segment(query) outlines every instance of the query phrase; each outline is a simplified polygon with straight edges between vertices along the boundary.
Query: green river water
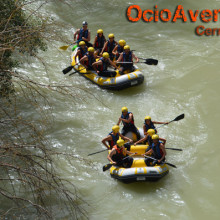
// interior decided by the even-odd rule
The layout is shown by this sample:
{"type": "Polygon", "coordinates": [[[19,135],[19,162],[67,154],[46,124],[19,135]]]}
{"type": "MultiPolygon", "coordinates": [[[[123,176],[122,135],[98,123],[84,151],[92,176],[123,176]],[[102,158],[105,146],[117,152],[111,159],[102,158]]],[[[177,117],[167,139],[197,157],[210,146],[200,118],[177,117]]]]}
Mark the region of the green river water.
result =
{"type": "Polygon", "coordinates": [[[219,219],[220,191],[219,182],[220,150],[217,137],[220,126],[219,112],[220,108],[220,101],[219,97],[220,89],[219,82],[220,36],[195,36],[195,29],[199,24],[209,28],[219,27],[220,21],[205,23],[201,22],[199,18],[195,23],[188,21],[184,23],[180,21],[174,22],[155,22],[147,23],[140,20],[135,23],[129,22],[126,17],[126,8],[131,5],[139,5],[142,10],[153,9],[156,4],[159,10],[168,8],[173,14],[178,4],[182,4],[185,10],[190,10],[216,9],[220,8],[220,0],[197,0],[193,1],[157,0],[119,1],[95,0],[67,1],[71,6],[59,2],[48,4],[45,9],[55,20],[63,23],[63,27],[59,27],[71,44],[75,29],[81,27],[82,20],[86,20],[91,31],[93,41],[97,29],[102,28],[106,37],[110,33],[114,33],[117,41],[122,38],[126,40],[137,56],[141,57],[159,59],[158,66],[138,64],[145,77],[144,83],[137,87],[115,92],[103,90],[77,74],[71,76],[63,75],[61,71],[70,64],[70,49],[65,52],[57,50],[60,46],[65,45],[66,41],[58,41],[49,46],[49,50],[41,55],[50,67],[48,73],[37,63],[32,64],[33,75],[30,67],[23,67],[22,71],[40,82],[68,83],[88,90],[96,96],[101,102],[94,98],[90,97],[84,102],[74,102],[70,99],[55,93],[50,98],[53,108],[54,123],[47,136],[55,147],[62,149],[70,149],[82,158],[86,158],[89,153],[104,149],[101,141],[110,131],[112,126],[117,122],[120,115],[121,107],[126,106],[134,115],[136,125],[142,128],[144,116],[149,115],[156,121],[168,121],[173,119],[181,113],[185,113],[185,119],[160,128],[159,132],[160,136],[167,139],[166,147],[183,148],[182,152],[167,150],[167,161],[177,165],[177,169],[170,168],[170,173],[158,182],[140,183],[125,185],[111,178],[108,171],[103,174],[102,166],[107,163],[106,153],[96,154],[89,158],[93,165],[77,161],[71,165],[64,161],[59,164],[65,178],[75,183],[84,199],[90,204],[88,208],[88,215],[90,220],[115,219],[119,220],[142,219],[219,219]]]}

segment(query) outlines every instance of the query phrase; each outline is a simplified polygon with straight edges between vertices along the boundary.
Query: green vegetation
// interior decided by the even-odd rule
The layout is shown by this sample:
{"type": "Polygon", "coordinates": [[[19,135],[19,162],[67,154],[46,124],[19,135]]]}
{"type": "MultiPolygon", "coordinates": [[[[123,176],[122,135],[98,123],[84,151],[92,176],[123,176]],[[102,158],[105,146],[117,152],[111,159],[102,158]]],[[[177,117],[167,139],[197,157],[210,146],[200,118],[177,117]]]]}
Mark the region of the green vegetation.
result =
{"type": "Polygon", "coordinates": [[[30,14],[25,13],[24,7],[27,7],[31,2],[24,0],[17,1],[13,0],[0,0],[0,49],[0,95],[5,96],[9,94],[13,91],[13,86],[11,82],[11,74],[12,68],[18,66],[18,61],[12,56],[14,51],[19,52],[19,54],[28,54],[32,56],[35,56],[39,50],[46,50],[46,45],[43,41],[43,36],[45,25],[43,21],[36,17],[33,20],[34,14],[30,14]]]}
{"type": "Polygon", "coordinates": [[[54,163],[54,157],[65,158],[71,160],[82,160],[69,153],[62,152],[52,147],[50,141],[45,138],[45,132],[51,122],[50,114],[45,110],[43,105],[48,106],[50,105],[45,94],[45,90],[49,90],[73,97],[70,86],[60,85],[47,85],[36,82],[20,74],[12,69],[20,64],[16,58],[20,56],[36,56],[39,50],[46,50],[46,33],[47,21],[37,15],[38,9],[47,1],[7,0],[0,0],[0,201],[1,205],[0,210],[0,219],[50,219],[57,218],[57,215],[73,219],[83,218],[87,218],[86,213],[82,207],[87,203],[81,200],[75,187],[72,183],[64,180],[58,175],[59,171],[54,163]],[[31,112],[35,112],[35,119],[31,116],[27,116],[23,111],[22,107],[22,103],[28,103],[31,112]],[[18,96],[12,82],[15,82],[20,91],[18,96]]]}

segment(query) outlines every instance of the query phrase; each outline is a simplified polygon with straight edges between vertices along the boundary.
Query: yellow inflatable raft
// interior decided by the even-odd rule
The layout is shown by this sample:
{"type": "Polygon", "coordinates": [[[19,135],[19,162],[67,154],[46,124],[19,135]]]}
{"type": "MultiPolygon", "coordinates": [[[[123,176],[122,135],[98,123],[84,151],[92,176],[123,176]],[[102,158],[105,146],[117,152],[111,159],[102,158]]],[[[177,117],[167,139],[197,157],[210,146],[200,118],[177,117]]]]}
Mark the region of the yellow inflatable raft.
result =
{"type": "Polygon", "coordinates": [[[140,155],[144,154],[148,146],[146,145],[138,145],[134,146],[130,146],[130,151],[133,153],[138,152],[137,156],[132,157],[134,158],[132,166],[129,168],[125,168],[116,166],[112,166],[110,169],[110,173],[111,177],[123,182],[126,183],[145,181],[155,181],[160,179],[169,173],[169,169],[167,165],[165,164],[157,165],[152,167],[150,166],[146,166],[145,162],[144,161],[145,158],[140,155]]]}
{"type": "Polygon", "coordinates": [[[115,90],[119,90],[127,88],[141,84],[144,80],[144,76],[142,72],[135,66],[134,65],[135,70],[133,72],[122,75],[120,75],[118,69],[116,72],[116,76],[114,77],[107,77],[99,76],[96,72],[91,70],[87,70],[81,65],[77,65],[75,64],[79,63],[78,57],[76,57],[76,63],[75,61],[75,57],[77,50],[78,49],[75,49],[72,54],[72,65],[77,72],[84,77],[104,89],[115,90]]]}

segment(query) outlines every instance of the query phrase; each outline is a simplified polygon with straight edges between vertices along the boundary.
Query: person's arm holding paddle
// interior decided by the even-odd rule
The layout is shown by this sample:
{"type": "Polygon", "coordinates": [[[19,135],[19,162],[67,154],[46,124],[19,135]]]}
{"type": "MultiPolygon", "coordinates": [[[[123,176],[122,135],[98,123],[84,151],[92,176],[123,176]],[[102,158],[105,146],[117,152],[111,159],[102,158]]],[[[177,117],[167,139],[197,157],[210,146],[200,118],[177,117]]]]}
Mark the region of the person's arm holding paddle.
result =
{"type": "Polygon", "coordinates": [[[116,57],[117,54],[117,51],[118,45],[116,45],[112,51],[112,55],[113,53],[116,57]]]}
{"type": "Polygon", "coordinates": [[[133,140],[125,136],[124,136],[120,133],[119,132],[119,136],[123,139],[128,141],[132,143],[133,141],[133,140]]]}
{"type": "Polygon", "coordinates": [[[141,139],[134,143],[134,147],[135,146],[140,143],[145,142],[143,141],[147,140],[148,136],[145,136],[145,137],[141,139]]]}
{"type": "Polygon", "coordinates": [[[166,139],[162,138],[159,138],[159,141],[163,142],[164,147],[166,143],[166,139]]]}
{"type": "Polygon", "coordinates": [[[118,68],[115,63],[110,60],[110,58],[108,58],[108,60],[111,66],[112,66],[117,69],[118,69],[118,68]]]}
{"type": "Polygon", "coordinates": [[[118,121],[117,125],[120,125],[121,121],[121,116],[118,121]]]}
{"type": "Polygon", "coordinates": [[[117,61],[116,62],[116,63],[121,62],[123,57],[123,53],[120,53],[120,55],[117,61]]]}
{"type": "Polygon", "coordinates": [[[139,62],[139,58],[133,53],[132,54],[132,59],[133,59],[137,60],[134,62],[138,63],[139,62]]]}
{"type": "Polygon", "coordinates": [[[144,135],[148,135],[146,126],[145,125],[144,123],[143,127],[144,135]]]}
{"type": "Polygon", "coordinates": [[[93,69],[99,74],[101,72],[97,70],[97,66],[102,65],[102,61],[100,60],[97,61],[92,64],[93,69]]]}
{"type": "Polygon", "coordinates": [[[77,63],[77,59],[80,55],[80,53],[81,53],[79,49],[78,49],[75,56],[75,63],[77,63]]]}
{"type": "Polygon", "coordinates": [[[118,126],[121,122],[122,121],[126,122],[124,123],[129,123],[132,119],[132,115],[130,112],[129,117],[128,119],[122,119],[124,118],[120,117],[117,124],[118,126]]]}
{"type": "Polygon", "coordinates": [[[100,54],[101,57],[104,52],[107,46],[108,42],[106,41],[104,45],[100,54]]]}
{"type": "Polygon", "coordinates": [[[169,124],[169,122],[164,122],[152,121],[153,124],[169,124]]]}
{"type": "Polygon", "coordinates": [[[160,143],[160,149],[161,149],[163,153],[162,152],[162,156],[158,161],[158,163],[162,163],[160,162],[163,161],[166,155],[166,152],[165,147],[163,143],[160,143]]]}
{"type": "Polygon", "coordinates": [[[130,123],[132,120],[132,112],[131,114],[130,112],[129,117],[128,119],[119,118],[119,120],[125,122],[126,123],[130,123]]]}
{"type": "Polygon", "coordinates": [[[116,150],[113,148],[110,153],[109,155],[108,153],[107,159],[113,164],[115,164],[118,163],[112,160],[112,156],[116,154],[116,150]]]}
{"type": "Polygon", "coordinates": [[[153,150],[151,149],[149,150],[143,154],[141,155],[144,156],[151,155],[153,152],[153,150]]]}
{"type": "Polygon", "coordinates": [[[85,67],[85,65],[84,65],[86,60],[87,62],[88,60],[88,58],[85,54],[79,61],[79,63],[85,67]]]}
{"type": "Polygon", "coordinates": [[[108,135],[107,137],[102,140],[103,145],[108,149],[109,149],[109,147],[107,143],[105,142],[110,141],[112,141],[112,139],[111,135],[108,135]]]}
{"type": "Polygon", "coordinates": [[[74,34],[74,43],[76,43],[76,36],[79,35],[80,29],[77,29],[75,33],[74,34]]]}
{"type": "Polygon", "coordinates": [[[82,38],[83,41],[89,42],[90,40],[90,35],[91,37],[90,30],[88,30],[88,37],[87,38],[83,37],[82,38]]]}

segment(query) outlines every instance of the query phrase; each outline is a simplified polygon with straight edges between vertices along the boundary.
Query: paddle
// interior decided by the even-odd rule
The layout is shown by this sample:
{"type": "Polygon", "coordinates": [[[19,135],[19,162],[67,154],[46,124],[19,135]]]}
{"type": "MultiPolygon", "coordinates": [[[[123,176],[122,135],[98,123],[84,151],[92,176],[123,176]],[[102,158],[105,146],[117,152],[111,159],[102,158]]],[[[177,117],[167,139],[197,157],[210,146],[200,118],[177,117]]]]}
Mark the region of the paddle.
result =
{"type": "MultiPolygon", "coordinates": [[[[172,167],[177,168],[175,165],[167,162],[163,162],[162,164],[166,164],[172,167]]],[[[145,157],[149,158],[155,161],[158,159],[152,158],[154,157],[146,156],[145,154],[145,157]]]]}
{"type": "Polygon", "coordinates": [[[138,57],[139,59],[144,60],[145,60],[144,64],[145,63],[149,65],[157,65],[158,64],[158,60],[150,58],[146,59],[147,58],[142,58],[138,57]]]}
{"type": "MultiPolygon", "coordinates": [[[[79,63],[74,64],[76,65],[70,66],[66,68],[62,71],[64,75],[65,74],[66,74],[73,69],[74,66],[79,65],[79,63]]],[[[77,69],[76,71],[70,74],[71,75],[79,71],[77,69]]],[[[85,66],[84,68],[80,69],[82,70],[86,68],[85,66]]]]}
{"type": "Polygon", "coordinates": [[[64,51],[68,49],[72,44],[68,45],[66,45],[59,47],[59,49],[64,50],[64,51]]]}
{"type": "Polygon", "coordinates": [[[162,125],[157,127],[156,129],[157,129],[172,122],[174,121],[178,121],[183,119],[185,115],[183,114],[182,114],[178,116],[174,119],[170,121],[166,124],[162,124],[162,125]]]}
{"type": "MultiPolygon", "coordinates": [[[[144,63],[148,65],[157,65],[158,64],[158,60],[152,59],[145,59],[145,61],[143,62],[138,62],[140,63],[144,63]]],[[[116,62],[119,63],[131,64],[134,62],[116,62]]]]}
{"type": "MultiPolygon", "coordinates": [[[[111,149],[108,149],[110,148],[99,151],[89,154],[88,155],[88,156],[92,155],[103,152],[111,149]]],[[[131,142],[127,142],[127,144],[126,142],[124,146],[126,147],[124,148],[128,148],[128,144],[131,144],[131,142]]]]}
{"type": "Polygon", "coordinates": [[[110,149],[106,149],[92,153],[88,154],[88,156],[96,154],[109,150],[110,149]]]}
{"type": "MultiPolygon", "coordinates": [[[[75,72],[73,72],[68,76],[70,76],[78,72],[78,73],[83,74],[90,74],[88,72],[82,73],[78,70],[75,70],[75,72]]],[[[83,68],[79,70],[87,69],[86,68],[86,67],[83,68]]]]}
{"type": "Polygon", "coordinates": [[[104,172],[109,169],[114,165],[112,164],[107,164],[103,166],[103,172],[104,172]]]}
{"type": "Polygon", "coordinates": [[[73,69],[73,66],[70,66],[62,70],[63,74],[67,74],[69,72],[73,69]]]}
{"type": "MultiPolygon", "coordinates": [[[[112,164],[110,163],[103,166],[103,172],[104,172],[109,169],[114,165],[118,165],[116,164],[112,164]]],[[[130,155],[125,157],[125,158],[122,159],[122,161],[129,157],[130,156],[137,154],[135,153],[134,153],[130,155]]]]}
{"type": "MultiPolygon", "coordinates": [[[[78,43],[78,41],[75,42],[71,44],[67,45],[65,45],[58,48],[65,51],[72,45],[78,43]]],[[[78,45],[75,45],[73,48],[73,50],[76,50],[74,49],[78,47],[78,45]]]]}
{"type": "Polygon", "coordinates": [[[165,148],[167,149],[179,151],[184,151],[182,149],[174,148],[165,148]]]}

